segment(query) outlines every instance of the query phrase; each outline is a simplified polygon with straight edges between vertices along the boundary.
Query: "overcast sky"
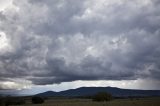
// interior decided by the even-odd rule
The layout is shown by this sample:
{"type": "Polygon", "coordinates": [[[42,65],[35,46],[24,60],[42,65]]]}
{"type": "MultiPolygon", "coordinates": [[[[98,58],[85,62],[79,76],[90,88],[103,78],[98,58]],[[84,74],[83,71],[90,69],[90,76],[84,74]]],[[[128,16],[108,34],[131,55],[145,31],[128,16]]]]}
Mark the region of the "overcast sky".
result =
{"type": "Polygon", "coordinates": [[[4,90],[7,89],[30,89],[34,90],[43,89],[61,90],[83,86],[113,86],[125,88],[142,89],[160,89],[160,10],[160,4],[159,0],[5,0],[0,0],[0,77],[0,89],[4,90]]]}

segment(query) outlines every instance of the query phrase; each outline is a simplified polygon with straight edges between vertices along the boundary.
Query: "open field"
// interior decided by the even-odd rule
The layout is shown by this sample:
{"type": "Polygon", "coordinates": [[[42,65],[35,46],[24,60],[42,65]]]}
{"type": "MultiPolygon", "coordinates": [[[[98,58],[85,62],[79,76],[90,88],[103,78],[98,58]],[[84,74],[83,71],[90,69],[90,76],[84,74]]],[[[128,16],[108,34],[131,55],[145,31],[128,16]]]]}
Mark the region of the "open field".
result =
{"type": "Polygon", "coordinates": [[[117,99],[107,102],[93,102],[92,100],[88,99],[56,99],[50,98],[44,101],[46,102],[42,104],[32,104],[29,98],[28,100],[27,98],[26,103],[25,105],[10,105],[13,106],[160,106],[160,98],[149,98],[133,99],[117,99]]]}

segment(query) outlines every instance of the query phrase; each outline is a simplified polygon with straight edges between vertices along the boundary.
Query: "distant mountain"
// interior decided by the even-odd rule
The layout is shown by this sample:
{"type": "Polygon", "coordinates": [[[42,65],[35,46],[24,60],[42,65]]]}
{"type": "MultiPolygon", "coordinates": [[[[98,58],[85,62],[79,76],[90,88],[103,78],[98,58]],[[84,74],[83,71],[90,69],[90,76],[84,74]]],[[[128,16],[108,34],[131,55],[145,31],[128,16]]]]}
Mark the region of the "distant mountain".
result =
{"type": "Polygon", "coordinates": [[[52,91],[48,91],[46,92],[45,92],[37,94],[37,96],[47,96],[45,97],[50,96],[59,96],[59,93],[57,92],[52,91]]]}
{"type": "Polygon", "coordinates": [[[120,97],[135,96],[160,96],[160,90],[136,90],[126,89],[122,89],[114,87],[80,87],[82,88],[72,89],[67,90],[58,92],[51,91],[49,91],[42,93],[36,95],[38,96],[68,96],[66,97],[70,96],[68,97],[81,96],[90,96],[96,94],[98,92],[107,92],[113,95],[113,96],[120,97]]]}

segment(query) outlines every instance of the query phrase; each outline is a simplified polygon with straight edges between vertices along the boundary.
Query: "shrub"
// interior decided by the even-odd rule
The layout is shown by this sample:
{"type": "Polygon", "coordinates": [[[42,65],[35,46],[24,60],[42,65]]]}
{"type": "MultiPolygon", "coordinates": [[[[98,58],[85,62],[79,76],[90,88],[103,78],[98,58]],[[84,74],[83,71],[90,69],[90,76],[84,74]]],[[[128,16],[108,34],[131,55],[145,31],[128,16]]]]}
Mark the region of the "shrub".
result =
{"type": "Polygon", "coordinates": [[[25,104],[25,100],[20,98],[7,97],[5,101],[5,106],[14,105],[20,105],[25,104]]]}
{"type": "Polygon", "coordinates": [[[0,106],[4,106],[5,105],[5,101],[3,97],[0,97],[0,106]]]}
{"type": "Polygon", "coordinates": [[[33,98],[32,96],[32,103],[35,104],[40,104],[44,103],[44,99],[41,97],[34,96],[33,98]]]}
{"type": "Polygon", "coordinates": [[[98,93],[95,95],[94,95],[92,100],[95,101],[108,101],[112,100],[112,95],[108,93],[104,92],[100,92],[98,93]]]}

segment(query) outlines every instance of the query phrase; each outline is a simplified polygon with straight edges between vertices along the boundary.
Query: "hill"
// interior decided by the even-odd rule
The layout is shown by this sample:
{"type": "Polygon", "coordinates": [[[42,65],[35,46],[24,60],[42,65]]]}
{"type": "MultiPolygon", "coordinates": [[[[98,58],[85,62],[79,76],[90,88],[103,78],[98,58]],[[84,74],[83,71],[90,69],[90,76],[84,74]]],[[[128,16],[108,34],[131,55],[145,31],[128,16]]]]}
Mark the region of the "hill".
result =
{"type": "Polygon", "coordinates": [[[160,96],[160,90],[138,90],[126,89],[122,89],[114,87],[80,87],[82,88],[72,89],[67,90],[58,92],[51,91],[49,91],[42,93],[36,95],[38,96],[63,96],[67,97],[82,96],[87,96],[96,94],[98,92],[107,92],[113,95],[113,96],[120,97],[136,96],[146,97],[155,96],[160,96]]]}

